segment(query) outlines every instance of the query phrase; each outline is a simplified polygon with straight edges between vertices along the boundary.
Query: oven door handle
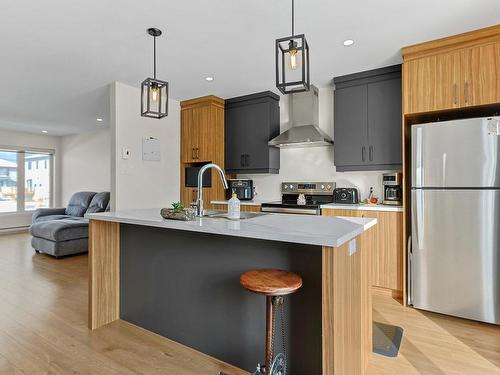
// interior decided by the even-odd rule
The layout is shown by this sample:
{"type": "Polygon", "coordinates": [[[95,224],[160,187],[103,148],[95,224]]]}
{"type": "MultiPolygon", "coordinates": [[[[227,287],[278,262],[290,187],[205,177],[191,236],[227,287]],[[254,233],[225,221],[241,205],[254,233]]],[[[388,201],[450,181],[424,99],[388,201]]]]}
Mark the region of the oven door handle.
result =
{"type": "Polygon", "coordinates": [[[320,209],[298,209],[294,208],[274,207],[261,207],[261,212],[282,213],[298,214],[319,215],[320,213],[320,209]]]}

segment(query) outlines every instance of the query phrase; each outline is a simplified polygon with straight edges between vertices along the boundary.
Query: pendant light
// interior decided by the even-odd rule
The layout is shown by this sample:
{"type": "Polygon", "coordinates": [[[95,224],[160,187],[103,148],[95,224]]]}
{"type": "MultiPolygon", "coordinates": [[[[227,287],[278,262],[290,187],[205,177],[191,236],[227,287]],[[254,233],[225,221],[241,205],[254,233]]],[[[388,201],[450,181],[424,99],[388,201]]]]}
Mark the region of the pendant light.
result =
{"type": "Polygon", "coordinates": [[[163,81],[156,78],[156,38],[162,34],[161,30],[154,28],[147,29],[147,33],[153,37],[153,78],[146,78],[141,85],[141,116],[159,119],[168,116],[168,82],[163,81]]]}
{"type": "Polygon", "coordinates": [[[292,33],[290,37],[281,38],[276,40],[276,87],[284,94],[289,94],[298,92],[309,91],[310,87],[309,47],[304,34],[295,35],[294,20],[294,0],[292,0],[292,15],[291,19],[292,29],[292,33]]]}

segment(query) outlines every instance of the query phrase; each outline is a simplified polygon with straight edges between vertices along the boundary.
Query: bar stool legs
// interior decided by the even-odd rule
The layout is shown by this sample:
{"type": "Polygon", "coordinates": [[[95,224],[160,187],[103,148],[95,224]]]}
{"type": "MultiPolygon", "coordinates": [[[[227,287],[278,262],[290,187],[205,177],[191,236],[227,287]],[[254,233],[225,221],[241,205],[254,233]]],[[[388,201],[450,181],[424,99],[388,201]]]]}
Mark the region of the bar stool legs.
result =
{"type": "MultiPolygon", "coordinates": [[[[272,362],[273,364],[274,354],[273,342],[274,336],[274,319],[276,311],[275,308],[283,305],[283,297],[279,296],[267,296],[266,299],[266,365],[265,370],[267,374],[270,370],[272,362]]],[[[282,315],[281,319],[285,318],[282,315]]],[[[286,345],[283,343],[283,347],[286,345]]]]}

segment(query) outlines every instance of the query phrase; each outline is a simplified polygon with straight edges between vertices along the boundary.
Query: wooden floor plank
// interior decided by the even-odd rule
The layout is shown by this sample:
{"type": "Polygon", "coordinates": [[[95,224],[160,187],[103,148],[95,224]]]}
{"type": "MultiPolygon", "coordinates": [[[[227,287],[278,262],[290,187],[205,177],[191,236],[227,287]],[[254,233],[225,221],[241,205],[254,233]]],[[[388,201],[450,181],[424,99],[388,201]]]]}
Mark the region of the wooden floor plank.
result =
{"type": "MultiPolygon", "coordinates": [[[[0,235],[0,374],[121,374],[217,375],[221,370],[233,375],[248,374],[242,371],[174,342],[123,321],[118,321],[91,332],[87,328],[87,255],[82,255],[57,260],[48,256],[34,253],[29,244],[28,234],[0,235]]],[[[378,321],[398,325],[404,328],[405,332],[399,357],[392,359],[371,354],[367,374],[372,375],[414,374],[437,375],[500,375],[500,327],[406,308],[387,296],[374,295],[373,318],[378,321]]]]}

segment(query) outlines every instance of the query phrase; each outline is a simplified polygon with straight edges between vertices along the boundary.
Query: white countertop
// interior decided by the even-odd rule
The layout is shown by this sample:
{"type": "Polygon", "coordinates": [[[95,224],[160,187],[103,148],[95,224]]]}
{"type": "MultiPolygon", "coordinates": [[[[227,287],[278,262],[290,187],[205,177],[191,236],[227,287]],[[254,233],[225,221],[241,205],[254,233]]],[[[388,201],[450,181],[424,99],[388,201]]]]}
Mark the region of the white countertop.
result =
{"type": "Polygon", "coordinates": [[[329,204],[325,204],[320,206],[321,209],[339,209],[354,210],[375,211],[398,212],[403,212],[403,206],[395,206],[379,204],[374,205],[364,204],[345,204],[331,203],[329,204]]]}
{"type": "Polygon", "coordinates": [[[114,212],[86,214],[85,217],[91,219],[172,229],[232,236],[324,246],[338,247],[357,236],[377,223],[377,219],[369,218],[345,218],[308,215],[276,214],[266,214],[248,219],[234,221],[223,218],[198,218],[193,221],[180,221],[163,219],[160,215],[160,209],[139,209],[114,212]]]}
{"type": "MultiPolygon", "coordinates": [[[[265,201],[253,200],[247,201],[245,200],[240,200],[240,204],[242,205],[253,206],[259,206],[265,201]]],[[[212,204],[216,204],[227,205],[229,201],[225,200],[213,200],[209,202],[212,204]]]]}

